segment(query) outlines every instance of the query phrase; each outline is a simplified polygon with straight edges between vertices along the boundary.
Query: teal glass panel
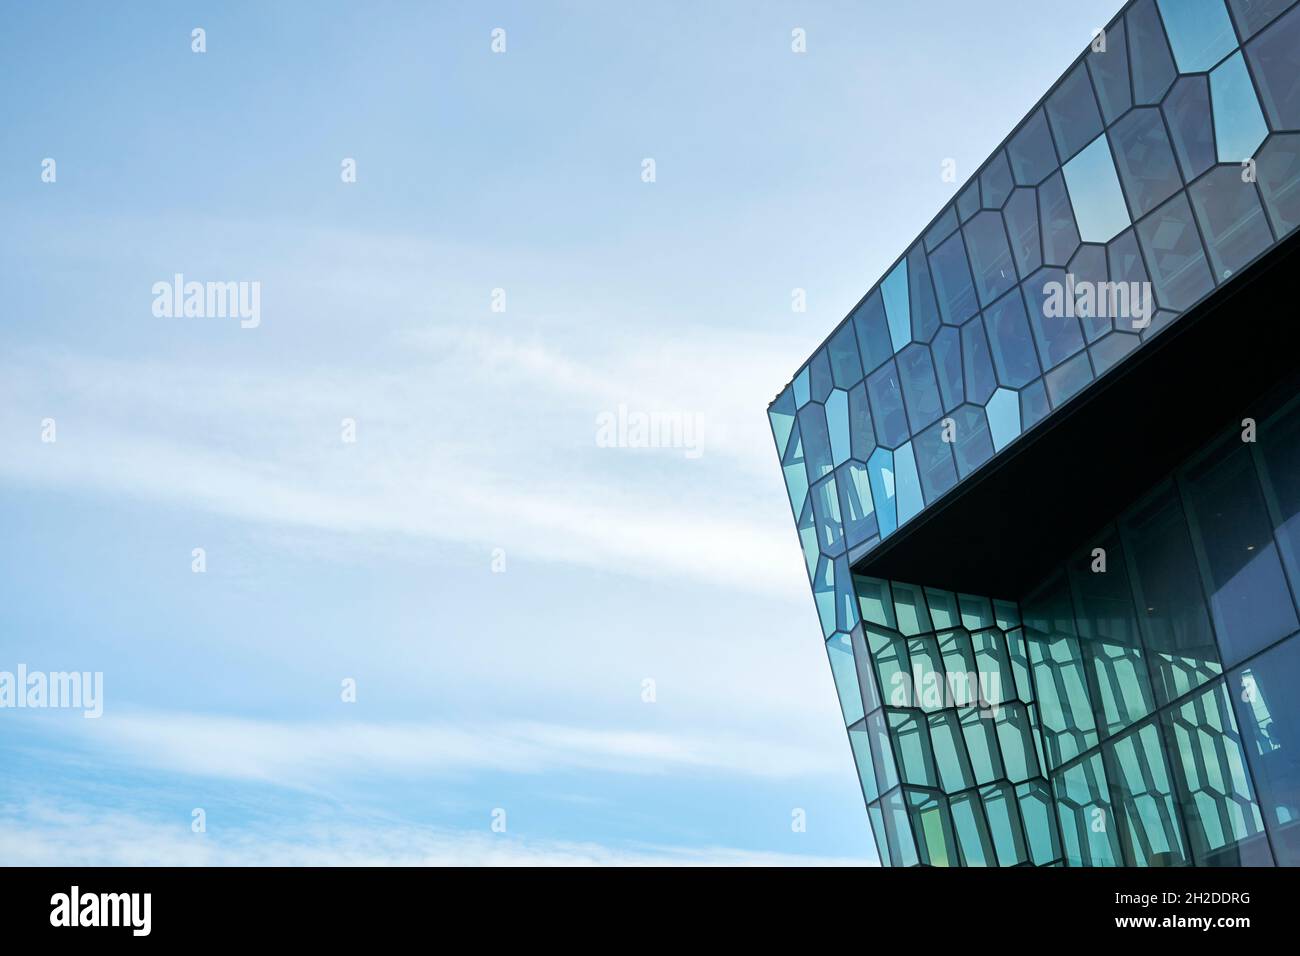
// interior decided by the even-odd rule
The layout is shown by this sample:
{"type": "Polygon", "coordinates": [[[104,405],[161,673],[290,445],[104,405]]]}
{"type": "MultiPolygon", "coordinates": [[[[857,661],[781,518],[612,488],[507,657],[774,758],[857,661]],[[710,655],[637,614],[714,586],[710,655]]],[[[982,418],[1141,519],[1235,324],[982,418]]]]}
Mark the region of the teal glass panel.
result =
{"type": "Polygon", "coordinates": [[[895,629],[896,625],[893,603],[888,582],[881,579],[855,575],[854,582],[859,599],[859,609],[863,621],[882,628],[895,629]]]}
{"type": "Polygon", "coordinates": [[[1218,158],[1220,162],[1240,164],[1253,156],[1268,134],[1268,129],[1242,55],[1239,51],[1210,74],[1210,87],[1218,158]]]}
{"type": "Polygon", "coordinates": [[[1281,866],[1300,866],[1300,696],[1295,692],[1300,686],[1300,638],[1293,637],[1261,655],[1248,666],[1230,674],[1228,685],[1235,707],[1248,763],[1257,787],[1264,819],[1270,833],[1277,864],[1281,866]]]}
{"type": "Polygon", "coordinates": [[[865,628],[867,645],[877,673],[878,683],[887,705],[893,707],[905,707],[912,706],[911,687],[912,669],[905,638],[893,632],[868,624],[865,628]]]}
{"type": "Polygon", "coordinates": [[[1014,680],[1014,684],[1017,698],[1022,702],[1029,703],[1034,701],[1029,666],[1028,650],[1022,629],[1014,629],[1006,633],[1005,637],[1014,680]]]}
{"type": "Polygon", "coordinates": [[[910,636],[933,630],[922,590],[919,586],[893,582],[892,587],[897,623],[896,628],[902,634],[910,636]]]}
{"type": "Polygon", "coordinates": [[[975,672],[974,656],[969,634],[963,630],[958,629],[939,633],[938,639],[947,679],[947,691],[954,707],[973,707],[978,701],[978,676],[975,672]]]}
{"type": "Polygon", "coordinates": [[[884,304],[893,352],[898,352],[911,341],[911,319],[908,292],[907,259],[902,259],[882,282],[880,288],[884,304]]]}
{"type": "Polygon", "coordinates": [[[1059,859],[1061,855],[1055,814],[1050,789],[1040,779],[1016,786],[1016,794],[1025,830],[1032,863],[1037,866],[1046,866],[1059,859]]]}
{"type": "Polygon", "coordinates": [[[967,793],[950,798],[951,811],[963,866],[996,866],[996,855],[988,829],[982,803],[975,793],[967,793]]]}
{"type": "Polygon", "coordinates": [[[912,667],[911,676],[912,680],[911,697],[907,705],[932,712],[949,705],[946,698],[946,676],[936,639],[932,636],[914,637],[908,641],[908,649],[912,667]]]}
{"type": "Polygon", "coordinates": [[[803,511],[808,489],[807,471],[801,435],[797,423],[789,441],[785,455],[782,460],[782,469],[793,513],[798,514],[803,511]]]}
{"type": "Polygon", "coordinates": [[[798,532],[805,559],[810,580],[815,576],[820,555],[820,550],[815,515],[810,501],[805,504],[797,524],[798,532]]]}
{"type": "Polygon", "coordinates": [[[964,740],[956,712],[952,709],[928,715],[931,740],[941,788],[950,794],[975,786],[975,780],[966,751],[964,740]]]}
{"type": "Polygon", "coordinates": [[[1237,47],[1237,38],[1223,0],[1159,0],[1159,8],[1178,69],[1182,73],[1203,72],[1209,70],[1237,47]]]}
{"type": "Polygon", "coordinates": [[[1112,790],[1112,798],[1121,822],[1120,836],[1124,854],[1124,866],[1179,866],[1187,863],[1182,830],[1157,726],[1150,723],[1103,747],[1103,758],[1112,790]]]}
{"type": "Polygon", "coordinates": [[[994,784],[980,791],[995,850],[997,862],[1001,866],[1016,866],[1028,861],[1028,853],[1016,806],[1013,788],[1004,784],[994,784]]]}
{"type": "Polygon", "coordinates": [[[881,801],[886,833],[890,843],[895,865],[905,867],[917,865],[919,861],[907,810],[901,790],[894,790],[881,801]]]}
{"type": "Polygon", "coordinates": [[[947,800],[937,795],[910,790],[905,790],[917,839],[920,861],[922,865],[946,867],[960,865],[947,800]]]}
{"type": "MultiPolygon", "coordinates": [[[[1005,776],[997,741],[995,720],[992,710],[978,707],[970,707],[959,710],[959,718],[965,744],[977,784],[985,784],[1005,776]]],[[[948,678],[954,679],[951,673],[948,678]]],[[[977,679],[974,684],[978,686],[977,679]]]]}
{"type": "Polygon", "coordinates": [[[902,779],[905,784],[932,788],[938,787],[925,714],[913,712],[890,712],[888,716],[889,724],[902,772],[902,779]]]}
{"type": "Polygon", "coordinates": [[[990,433],[995,450],[999,451],[1020,435],[1020,410],[1017,392],[1000,387],[986,405],[990,433]]]}
{"type": "Polygon", "coordinates": [[[878,710],[868,715],[864,722],[867,743],[870,750],[877,788],[882,794],[898,786],[899,778],[884,711],[878,710]]]}
{"type": "Polygon", "coordinates": [[[958,599],[963,627],[970,631],[980,630],[994,626],[995,622],[990,599],[985,596],[965,594],[958,594],[958,599]]]}
{"type": "Polygon", "coordinates": [[[880,792],[876,777],[876,773],[870,738],[864,725],[849,729],[849,737],[857,768],[864,798],[868,803],[878,799],[880,792]]]}
{"type": "Polygon", "coordinates": [[[1018,702],[1000,704],[994,708],[994,719],[1006,777],[1013,783],[1019,783],[1040,775],[1040,770],[1037,762],[1033,738],[1034,729],[1031,725],[1027,708],[1018,702]]]}
{"type": "Polygon", "coordinates": [[[1273,861],[1264,831],[1263,820],[1247,770],[1240,734],[1224,682],[1220,680],[1161,714],[1164,737],[1194,863],[1199,866],[1271,865],[1273,861]]]}
{"type": "Polygon", "coordinates": [[[1121,864],[1121,851],[1118,839],[1117,823],[1110,799],[1108,783],[1100,754],[1093,754],[1054,774],[1053,781],[1057,805],[1065,864],[1071,866],[1116,866],[1121,864]]]}
{"type": "Polygon", "coordinates": [[[877,849],[882,865],[889,866],[895,865],[893,855],[890,849],[884,824],[884,815],[880,803],[874,803],[868,806],[868,815],[877,849]]]}
{"type": "Polygon", "coordinates": [[[1084,242],[1107,242],[1128,227],[1131,222],[1111,153],[1107,136],[1103,133],[1063,166],[1063,171],[1080,237],[1084,242]]]}
{"type": "Polygon", "coordinates": [[[833,476],[813,487],[811,499],[818,531],[818,538],[821,550],[828,555],[838,554],[844,547],[838,494],[833,476]]]}
{"type": "Polygon", "coordinates": [[[1049,767],[1058,767],[1096,745],[1099,739],[1087,685],[1087,669],[1077,636],[1068,592],[1063,577],[1057,577],[1031,598],[1022,603],[1026,635],[1049,767]]]}
{"type": "Polygon", "coordinates": [[[927,587],[925,593],[932,622],[935,630],[944,630],[960,626],[960,618],[956,596],[950,592],[927,587]]]}
{"type": "Polygon", "coordinates": [[[802,408],[810,400],[809,379],[808,368],[805,366],[796,376],[793,382],[793,386],[796,404],[798,408],[802,408]]]}
{"type": "Polygon", "coordinates": [[[857,668],[854,658],[851,638],[848,634],[836,633],[828,640],[826,645],[834,680],[846,726],[861,720],[864,715],[862,698],[859,687],[857,668]]]}
{"type": "Polygon", "coordinates": [[[784,457],[785,450],[795,421],[795,412],[794,401],[791,387],[787,386],[769,409],[768,413],[771,427],[776,445],[778,456],[784,457]]]}

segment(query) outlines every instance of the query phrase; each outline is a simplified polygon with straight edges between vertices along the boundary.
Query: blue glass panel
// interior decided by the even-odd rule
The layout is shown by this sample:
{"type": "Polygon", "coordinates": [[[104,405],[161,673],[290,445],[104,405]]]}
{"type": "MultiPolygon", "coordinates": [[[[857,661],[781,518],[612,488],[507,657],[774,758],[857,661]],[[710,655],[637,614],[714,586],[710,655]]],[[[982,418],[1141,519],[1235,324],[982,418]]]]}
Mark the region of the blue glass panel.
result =
{"type": "Polygon", "coordinates": [[[953,453],[953,443],[943,441],[944,424],[941,420],[916,436],[912,443],[916,458],[923,492],[927,502],[931,502],[958,482],[953,453]]]}
{"type": "Polygon", "coordinates": [[[1181,311],[1188,309],[1215,286],[1201,245],[1186,196],[1179,194],[1138,223],[1138,235],[1151,276],[1158,304],[1163,308],[1181,311]]]}
{"type": "Polygon", "coordinates": [[[844,548],[838,494],[833,475],[813,487],[811,497],[818,533],[819,546],[823,553],[831,555],[839,553],[844,548]]]}
{"type": "Polygon", "coordinates": [[[1080,245],[1066,272],[1074,276],[1076,309],[1086,342],[1092,343],[1111,330],[1111,317],[1128,309],[1127,288],[1122,298],[1108,294],[1109,286],[1102,285],[1108,280],[1105,246],[1091,244],[1080,245]]]}
{"type": "Polygon", "coordinates": [[[956,410],[952,416],[955,426],[955,438],[954,449],[959,475],[964,479],[993,455],[994,451],[984,411],[981,407],[967,404],[956,410]]]}
{"type": "Polygon", "coordinates": [[[810,374],[810,392],[812,400],[816,402],[825,402],[833,387],[833,383],[829,359],[825,347],[815,353],[810,361],[808,366],[810,374]]]}
{"type": "Polygon", "coordinates": [[[1016,392],[1000,387],[986,405],[986,410],[991,438],[996,451],[1000,451],[1020,434],[1021,428],[1019,400],[1016,392]]]}
{"type": "Polygon", "coordinates": [[[983,208],[996,210],[1001,208],[1010,194],[1014,184],[1009,163],[1004,152],[1000,151],[994,155],[980,175],[981,196],[983,208]]]}
{"type": "Polygon", "coordinates": [[[1178,191],[1183,185],[1159,110],[1155,108],[1138,108],[1115,124],[1109,135],[1115,151],[1115,159],[1133,218],[1140,218],[1178,191]]]}
{"type": "Polygon", "coordinates": [[[1273,244],[1273,236],[1267,223],[1254,184],[1243,182],[1239,167],[1220,167],[1211,171],[1188,190],[1208,250],[1213,271],[1220,281],[1229,277],[1273,244]]]}
{"type": "Polygon", "coordinates": [[[1070,201],[1062,174],[1056,173],[1039,188],[1039,199],[1044,261],[1049,265],[1064,266],[1078,247],[1079,235],[1070,201]]]}
{"type": "Polygon", "coordinates": [[[1039,379],[1021,391],[1020,395],[1021,405],[1021,414],[1023,429],[1027,430],[1045,417],[1051,411],[1043,380],[1039,379]]]}
{"type": "Polygon", "coordinates": [[[1101,135],[1064,165],[1063,170],[1080,238],[1087,242],[1106,242],[1128,227],[1131,223],[1110,150],[1107,136],[1101,135]]]}
{"type": "Polygon", "coordinates": [[[956,230],[958,226],[955,206],[949,204],[925,234],[924,243],[926,251],[931,251],[956,230]]]}
{"type": "Polygon", "coordinates": [[[1300,134],[1278,134],[1273,136],[1260,153],[1257,162],[1258,185],[1275,231],[1279,238],[1286,235],[1300,225],[1300,134]]]}
{"type": "Polygon", "coordinates": [[[876,446],[865,381],[849,390],[849,422],[853,457],[865,462],[876,446]]]}
{"type": "Polygon", "coordinates": [[[878,443],[887,448],[896,448],[909,438],[909,430],[903,403],[900,383],[894,363],[892,361],[868,377],[867,386],[878,443]]]}
{"type": "Polygon", "coordinates": [[[852,322],[845,321],[829,339],[828,349],[832,372],[833,384],[839,388],[846,389],[851,387],[862,379],[863,374],[852,322]]]}
{"type": "Polygon", "coordinates": [[[1135,231],[1131,229],[1124,232],[1107,246],[1107,255],[1110,279],[1118,282],[1145,283],[1149,280],[1140,252],[1135,231]]]}
{"type": "Polygon", "coordinates": [[[1059,167],[1059,163],[1044,114],[1040,109],[1032,114],[1009,140],[1007,150],[1016,184],[1024,186],[1036,186],[1059,167]]]}
{"type": "Polygon", "coordinates": [[[897,358],[897,362],[908,419],[912,430],[916,431],[937,420],[942,412],[941,402],[930,351],[926,346],[914,344],[904,349],[897,358]]]}
{"type": "Polygon", "coordinates": [[[911,307],[911,319],[912,340],[918,342],[930,342],[940,327],[941,323],[926,256],[918,242],[907,255],[909,296],[911,307]]]}
{"type": "Polygon", "coordinates": [[[797,407],[801,408],[810,401],[808,368],[805,366],[796,376],[793,382],[794,393],[797,407]]]}
{"type": "Polygon", "coordinates": [[[1176,76],[1174,62],[1153,0],[1138,0],[1126,15],[1130,46],[1134,100],[1136,105],[1154,105],[1159,103],[1176,76]]]}
{"type": "Polygon", "coordinates": [[[1062,269],[1048,268],[1039,271],[1024,284],[1025,305],[1044,368],[1053,368],[1084,348],[1084,341],[1078,321],[1074,316],[1069,302],[1066,273],[1062,269]]]}
{"type": "Polygon", "coordinates": [[[1210,74],[1211,98],[1219,162],[1240,163],[1252,157],[1269,132],[1242,55],[1237,53],[1210,74]]]}
{"type": "Polygon", "coordinates": [[[906,443],[898,449],[894,458],[898,521],[900,525],[921,511],[924,506],[924,502],[916,463],[914,459],[911,443],[906,443]]]}
{"type": "Polygon", "coordinates": [[[820,558],[820,553],[817,530],[811,500],[804,505],[797,523],[798,532],[810,582],[814,579],[820,558]]]}
{"type": "Polygon", "coordinates": [[[1080,63],[1068,74],[1047,100],[1046,110],[1058,150],[1063,160],[1068,160],[1102,132],[1102,120],[1084,62],[1080,63]]]}
{"type": "Polygon", "coordinates": [[[1016,292],[998,301],[984,313],[998,380],[1002,385],[1019,388],[1041,375],[1022,295],[1016,292]]]}
{"type": "Polygon", "coordinates": [[[982,403],[986,401],[996,387],[997,381],[990,354],[987,339],[982,322],[977,317],[962,327],[961,334],[963,361],[967,397],[971,402],[982,403]]]}
{"type": "Polygon", "coordinates": [[[1036,190],[1030,188],[1018,187],[1007,202],[1003,211],[1018,274],[1026,277],[1042,265],[1036,190]]]}
{"type": "Polygon", "coordinates": [[[883,281],[880,287],[887,317],[892,349],[895,353],[911,341],[911,323],[907,276],[907,262],[905,258],[898,263],[883,281]]]}
{"type": "Polygon", "coordinates": [[[1099,376],[1117,364],[1142,342],[1136,333],[1116,331],[1106,335],[1088,349],[1092,358],[1095,372],[1099,376]]]}
{"type": "Polygon", "coordinates": [[[1175,152],[1185,180],[1189,182],[1214,164],[1216,160],[1208,76],[1185,76],[1176,82],[1163,106],[1175,152]]]}
{"type": "Polygon", "coordinates": [[[964,188],[957,198],[956,207],[960,221],[964,223],[979,209],[980,201],[977,181],[973,181],[964,188]]]}
{"type": "Polygon", "coordinates": [[[786,449],[788,440],[795,421],[795,408],[792,390],[791,386],[787,386],[777,398],[769,409],[769,418],[777,450],[778,457],[783,457],[786,449]]]}
{"type": "Polygon", "coordinates": [[[1248,39],[1268,24],[1282,12],[1293,4],[1296,0],[1229,0],[1229,6],[1242,37],[1248,39]]]}
{"type": "Polygon", "coordinates": [[[1237,47],[1237,38],[1223,0],[1159,0],[1159,8],[1179,72],[1187,73],[1208,71],[1237,47]]]}
{"type": "Polygon", "coordinates": [[[871,372],[894,355],[884,308],[879,290],[873,290],[853,313],[853,322],[865,371],[871,372]]]}
{"type": "Polygon", "coordinates": [[[824,636],[828,638],[835,632],[837,615],[834,566],[831,559],[821,555],[818,560],[818,568],[812,582],[815,602],[824,636]]]}
{"type": "Polygon", "coordinates": [[[893,456],[890,451],[880,448],[873,453],[868,463],[869,478],[873,500],[876,506],[877,518],[881,536],[887,536],[897,528],[897,516],[893,456]]]}
{"type": "Polygon", "coordinates": [[[861,462],[851,461],[836,471],[836,483],[839,492],[846,546],[853,549],[878,532],[871,494],[867,466],[861,462]]]}
{"type": "Polygon", "coordinates": [[[930,257],[931,269],[935,283],[943,322],[952,325],[959,325],[977,312],[977,301],[971,278],[961,234],[957,233],[942,244],[930,257]]]}
{"type": "Polygon", "coordinates": [[[1300,866],[1300,751],[1300,697],[1294,690],[1300,686],[1300,640],[1293,638],[1266,652],[1249,666],[1228,676],[1228,689],[1235,705],[1247,760],[1256,785],[1266,827],[1270,829],[1276,862],[1281,866],[1300,866]]]}
{"type": "Polygon", "coordinates": [[[1275,130],[1300,130],[1300,6],[1297,6],[1250,42],[1246,48],[1252,69],[1259,84],[1261,97],[1272,126],[1275,130]]]}
{"type": "Polygon", "coordinates": [[[960,333],[955,327],[944,327],[937,335],[931,347],[936,365],[938,381],[944,410],[949,412],[964,401],[964,385],[961,360],[960,333]]]}
{"type": "Polygon", "coordinates": [[[841,389],[835,389],[828,398],[826,404],[826,416],[832,452],[832,459],[835,466],[842,464],[851,456],[851,444],[848,399],[848,393],[841,389]]]}
{"type": "Polygon", "coordinates": [[[1233,665],[1300,628],[1274,540],[1270,521],[1248,445],[1235,433],[1201,460],[1184,470],[1182,481],[1193,544],[1208,592],[1215,633],[1223,665],[1233,665]]]}
{"type": "Polygon", "coordinates": [[[1087,65],[1093,79],[1104,120],[1108,124],[1124,113],[1132,104],[1128,66],[1128,57],[1125,31],[1121,19],[1105,30],[1105,50],[1090,49],[1086,58],[1087,65]]]}
{"type": "Polygon", "coordinates": [[[809,484],[830,473],[833,467],[829,435],[823,407],[816,403],[810,403],[798,412],[798,420],[803,441],[809,484]]]}
{"type": "Polygon", "coordinates": [[[990,211],[981,211],[964,228],[970,259],[980,303],[986,305],[1002,295],[1014,285],[1017,279],[1006,237],[1001,214],[990,211]]]}
{"type": "Polygon", "coordinates": [[[1048,392],[1054,407],[1059,407],[1083,389],[1092,380],[1093,376],[1088,354],[1084,352],[1049,372],[1045,377],[1048,392]]]}

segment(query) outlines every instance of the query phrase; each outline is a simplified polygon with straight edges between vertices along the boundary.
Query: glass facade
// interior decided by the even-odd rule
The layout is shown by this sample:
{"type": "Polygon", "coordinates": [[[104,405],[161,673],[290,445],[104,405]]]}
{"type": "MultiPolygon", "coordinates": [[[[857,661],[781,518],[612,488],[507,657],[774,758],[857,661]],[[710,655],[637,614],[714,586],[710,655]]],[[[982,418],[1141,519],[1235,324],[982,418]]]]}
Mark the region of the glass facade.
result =
{"type": "Polygon", "coordinates": [[[1082,545],[1073,557],[1015,600],[997,600],[853,574],[860,623],[827,643],[880,858],[887,864],[1129,866],[1300,865],[1300,653],[1300,609],[1293,540],[1299,520],[1300,395],[1265,419],[1221,435],[1082,545]]]}
{"type": "Polygon", "coordinates": [[[806,363],[769,407],[769,419],[881,861],[894,865],[1255,865],[1300,863],[1300,705],[1284,689],[1300,678],[1300,413],[1294,403],[1258,423],[1258,434],[1225,433],[1171,473],[1029,591],[994,599],[865,577],[852,571],[875,547],[962,483],[1270,250],[1300,225],[1300,4],[1294,0],[1135,0],[1125,7],[806,363]]]}

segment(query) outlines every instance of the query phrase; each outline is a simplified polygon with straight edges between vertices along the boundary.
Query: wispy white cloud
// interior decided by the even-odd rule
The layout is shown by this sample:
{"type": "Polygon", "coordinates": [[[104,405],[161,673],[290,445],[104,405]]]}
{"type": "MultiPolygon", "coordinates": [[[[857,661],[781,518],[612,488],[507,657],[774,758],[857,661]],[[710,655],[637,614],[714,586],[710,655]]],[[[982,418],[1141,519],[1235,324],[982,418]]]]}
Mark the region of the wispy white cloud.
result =
{"type": "Polygon", "coordinates": [[[802,746],[774,735],[770,738],[749,737],[730,732],[698,734],[595,729],[539,722],[507,721],[466,726],[450,722],[392,723],[279,721],[177,713],[144,713],[128,715],[108,714],[96,722],[68,722],[99,754],[115,756],[131,765],[184,774],[330,791],[334,783],[359,775],[442,777],[491,772],[531,775],[575,770],[606,774],[721,774],[773,779],[842,774],[844,754],[802,746]]]}
{"type": "Polygon", "coordinates": [[[0,860],[9,865],[134,866],[160,865],[205,866],[841,866],[871,865],[873,860],[767,852],[716,846],[686,847],[651,845],[608,846],[597,843],[522,838],[505,832],[500,834],[369,821],[287,824],[281,821],[270,831],[247,826],[196,834],[183,824],[156,822],[134,814],[93,808],[19,804],[0,807],[0,860]]]}

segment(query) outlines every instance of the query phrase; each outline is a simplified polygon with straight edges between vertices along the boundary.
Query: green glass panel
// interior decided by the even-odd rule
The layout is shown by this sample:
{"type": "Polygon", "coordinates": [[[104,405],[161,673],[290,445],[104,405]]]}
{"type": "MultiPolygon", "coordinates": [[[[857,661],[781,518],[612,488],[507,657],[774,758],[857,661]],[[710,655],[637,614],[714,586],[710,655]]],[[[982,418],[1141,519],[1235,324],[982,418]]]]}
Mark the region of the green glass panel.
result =
{"type": "Polygon", "coordinates": [[[875,665],[881,694],[886,704],[893,707],[905,707],[911,704],[911,665],[907,651],[907,640],[899,634],[866,624],[866,639],[872,660],[875,665]]]}
{"type": "Polygon", "coordinates": [[[989,711],[982,711],[976,707],[961,711],[960,722],[964,740],[970,759],[972,768],[977,784],[989,783],[1004,775],[996,738],[995,722],[989,711]]]}
{"type": "Polygon", "coordinates": [[[1024,703],[1029,703],[1035,701],[1031,682],[1028,659],[1028,653],[1024,640],[1023,630],[1019,629],[1006,632],[1005,638],[1007,645],[1009,659],[1011,663],[1017,697],[1024,703]]]}
{"type": "Polygon", "coordinates": [[[921,863],[932,866],[958,866],[958,858],[951,820],[946,800],[940,796],[908,790],[907,795],[910,806],[914,830],[918,838],[918,849],[921,863]]]}
{"type": "Polygon", "coordinates": [[[899,781],[896,765],[890,741],[884,711],[876,711],[867,716],[864,723],[868,745],[870,749],[876,781],[876,790],[880,793],[886,792],[898,785],[899,781]]]}
{"type": "Polygon", "coordinates": [[[995,623],[998,628],[1004,631],[1019,627],[1021,623],[1021,619],[1018,605],[1014,602],[994,600],[993,603],[995,623]]]}
{"type": "Polygon", "coordinates": [[[997,863],[1001,866],[1015,866],[1027,861],[1028,854],[1015,803],[1014,792],[1010,786],[999,784],[984,788],[980,791],[996,854],[997,863]]]}
{"type": "Polygon", "coordinates": [[[911,660],[911,698],[907,706],[920,707],[927,711],[935,711],[949,705],[947,699],[945,671],[936,638],[928,636],[913,638],[908,641],[908,649],[911,660]]]}
{"type": "Polygon", "coordinates": [[[903,713],[893,712],[888,717],[898,759],[901,764],[903,782],[909,785],[935,788],[937,784],[926,716],[912,712],[903,713]]]}
{"type": "Polygon", "coordinates": [[[896,789],[884,798],[881,802],[885,828],[895,865],[904,867],[917,865],[918,861],[917,851],[901,789],[896,789]]]}
{"type": "Polygon", "coordinates": [[[856,664],[853,653],[851,639],[848,634],[836,633],[828,640],[826,645],[834,680],[846,725],[853,724],[862,719],[864,713],[862,696],[860,692],[856,664]]]}
{"type": "Polygon", "coordinates": [[[1111,787],[1113,803],[1123,822],[1121,833],[1125,866],[1178,866],[1186,862],[1182,832],[1158,730],[1154,724],[1149,723],[1103,747],[1102,753],[1111,787]]]}
{"type": "Polygon", "coordinates": [[[1036,866],[1046,866],[1059,859],[1060,851],[1058,832],[1050,789],[1041,779],[1022,784],[1015,789],[1026,834],[1031,860],[1036,866]]]}
{"type": "Polygon", "coordinates": [[[969,634],[962,629],[939,633],[938,639],[946,673],[947,693],[955,706],[966,707],[976,705],[978,698],[978,682],[973,651],[969,634]]]}
{"type": "Polygon", "coordinates": [[[962,626],[971,631],[977,630],[994,626],[994,618],[991,602],[987,597],[959,594],[958,598],[962,620],[962,626]]]}
{"type": "Polygon", "coordinates": [[[880,859],[882,865],[887,866],[893,865],[893,861],[885,831],[884,818],[884,813],[879,803],[874,803],[868,806],[868,815],[880,859]]]}
{"type": "Polygon", "coordinates": [[[849,736],[865,800],[869,802],[876,800],[880,794],[870,740],[870,735],[863,724],[856,728],[850,728],[849,736]]]}
{"type": "Polygon", "coordinates": [[[960,626],[960,618],[956,596],[950,592],[935,589],[926,587],[925,593],[933,626],[937,631],[960,626]]]}
{"type": "Polygon", "coordinates": [[[974,793],[967,793],[952,798],[950,802],[953,821],[964,866],[995,866],[996,858],[983,810],[982,803],[974,793]]]}
{"type": "Polygon", "coordinates": [[[1106,776],[1100,755],[1096,753],[1053,775],[1065,863],[1071,866],[1115,866],[1120,864],[1121,856],[1114,813],[1109,796],[1106,776]]]}
{"type": "Polygon", "coordinates": [[[1099,740],[1087,687],[1087,674],[1079,641],[1074,635],[1074,623],[1064,577],[1058,575],[1022,606],[1031,665],[1042,723],[1049,767],[1058,767],[1096,745],[1099,740]]]}
{"type": "Polygon", "coordinates": [[[889,629],[897,629],[892,601],[888,582],[884,580],[855,575],[854,580],[855,589],[858,595],[860,614],[864,621],[889,629]]]}
{"type": "Polygon", "coordinates": [[[1006,776],[1012,783],[1018,783],[1040,774],[1033,741],[1033,732],[1028,709],[1017,701],[998,706],[995,711],[995,724],[1006,776]]]}
{"type": "Polygon", "coordinates": [[[940,787],[949,794],[975,786],[975,780],[966,751],[964,740],[956,712],[945,711],[928,717],[932,746],[939,777],[940,787]]]}
{"type": "Polygon", "coordinates": [[[897,630],[909,636],[933,630],[931,625],[922,590],[920,587],[895,582],[892,587],[896,612],[897,630]]]}
{"type": "Polygon", "coordinates": [[[1013,698],[1015,694],[1015,682],[1012,674],[1004,636],[1000,630],[992,629],[973,633],[971,637],[979,677],[981,700],[986,704],[998,704],[1013,698]]]}
{"type": "Polygon", "coordinates": [[[1224,681],[1219,680],[1161,715],[1165,741],[1195,865],[1206,866],[1272,865],[1272,857],[1263,832],[1263,821],[1247,771],[1241,740],[1224,681]]]}

